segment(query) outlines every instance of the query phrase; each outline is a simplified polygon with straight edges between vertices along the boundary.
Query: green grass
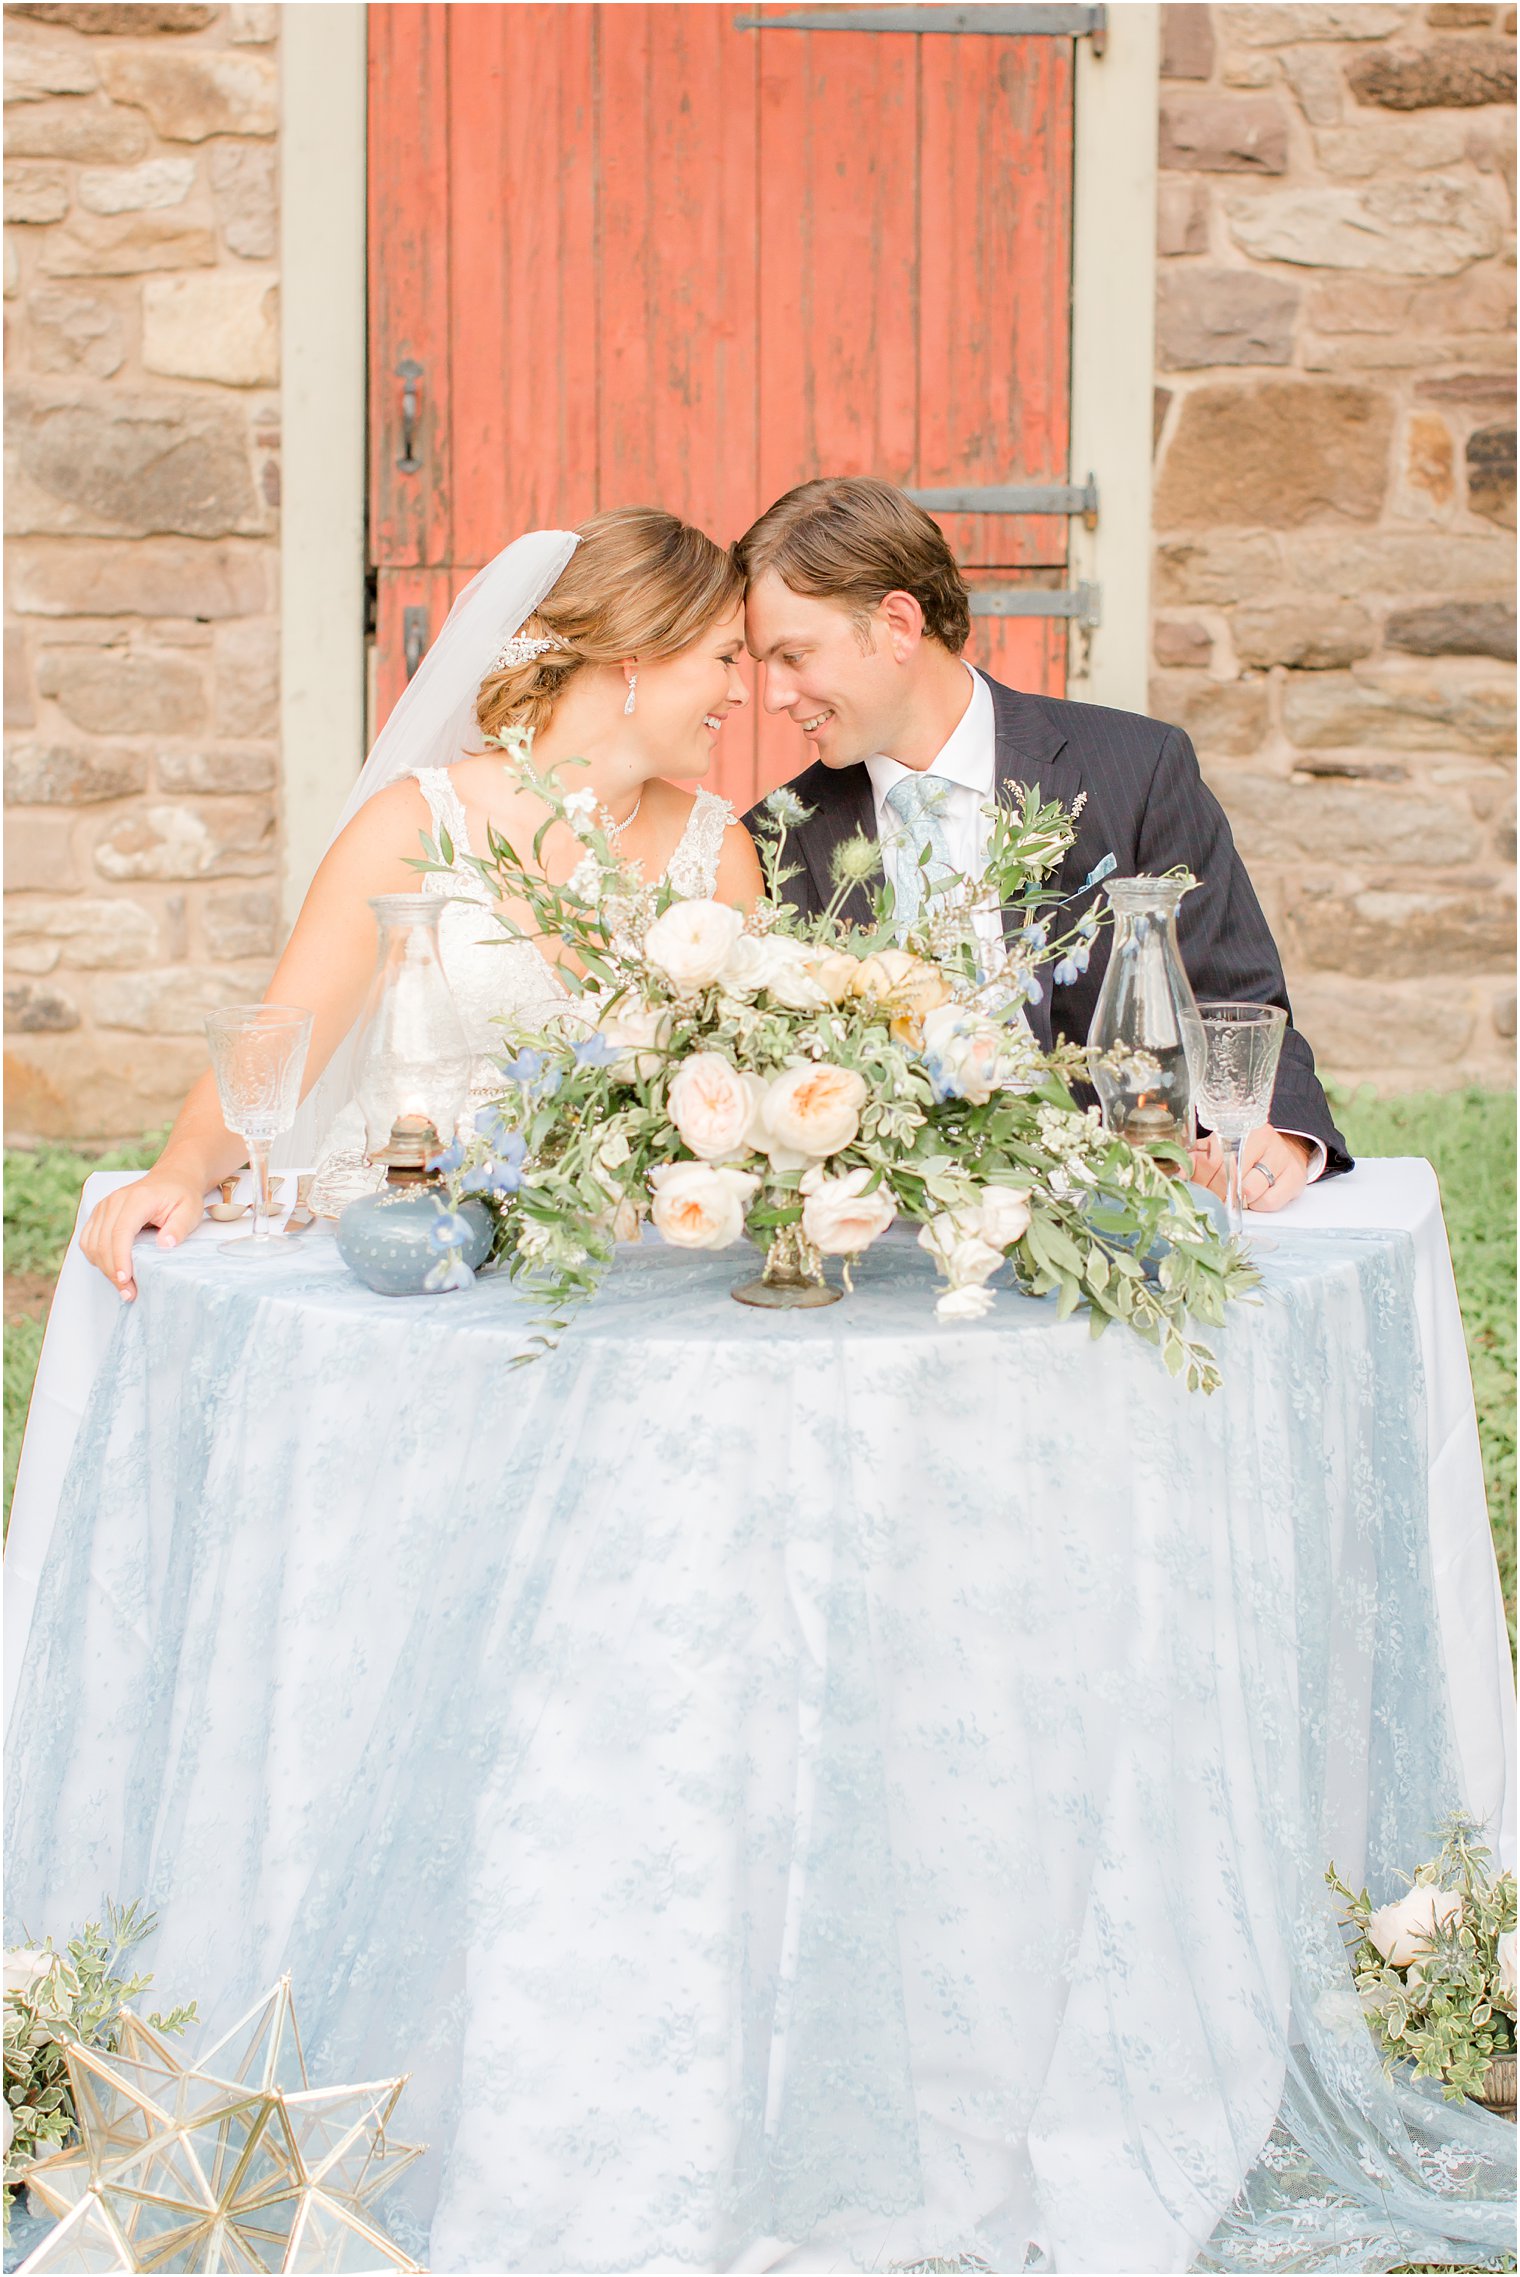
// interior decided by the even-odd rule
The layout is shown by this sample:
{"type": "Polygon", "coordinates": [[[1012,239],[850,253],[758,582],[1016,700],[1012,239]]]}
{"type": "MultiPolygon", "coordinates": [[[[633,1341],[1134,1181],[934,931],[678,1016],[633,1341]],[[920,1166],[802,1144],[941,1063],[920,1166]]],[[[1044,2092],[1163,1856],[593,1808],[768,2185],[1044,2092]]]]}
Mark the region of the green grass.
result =
{"type": "MultiPolygon", "coordinates": [[[[1355,1155],[1425,1155],[1437,1169],[1465,1324],[1476,1398],[1490,1511],[1511,1618],[1515,1601],[1515,1508],[1516,1502],[1515,1095],[1471,1090],[1380,1099],[1367,1091],[1336,1099],[1336,1112],[1355,1155]]],[[[158,1137],[93,1158],[61,1148],[5,1156],[4,1236],[7,1273],[55,1274],[72,1229],[81,1185],[92,1168],[138,1168],[154,1157],[158,1137]]],[[[41,1340],[41,1324],[23,1320],[8,1330],[4,1360],[5,1510],[8,1517],[14,1466],[41,1340]]]]}

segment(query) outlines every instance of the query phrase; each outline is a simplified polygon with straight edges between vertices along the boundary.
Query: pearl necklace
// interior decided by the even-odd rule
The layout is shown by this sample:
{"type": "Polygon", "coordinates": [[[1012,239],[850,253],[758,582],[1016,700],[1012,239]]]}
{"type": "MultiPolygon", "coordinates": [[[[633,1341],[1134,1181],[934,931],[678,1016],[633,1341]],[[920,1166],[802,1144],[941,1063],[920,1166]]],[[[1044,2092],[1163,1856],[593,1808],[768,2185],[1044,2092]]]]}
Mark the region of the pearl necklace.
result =
{"type": "Polygon", "coordinates": [[[637,817],[642,804],[642,793],[636,799],[634,807],[623,821],[607,825],[606,836],[614,841],[629,829],[637,817]]]}

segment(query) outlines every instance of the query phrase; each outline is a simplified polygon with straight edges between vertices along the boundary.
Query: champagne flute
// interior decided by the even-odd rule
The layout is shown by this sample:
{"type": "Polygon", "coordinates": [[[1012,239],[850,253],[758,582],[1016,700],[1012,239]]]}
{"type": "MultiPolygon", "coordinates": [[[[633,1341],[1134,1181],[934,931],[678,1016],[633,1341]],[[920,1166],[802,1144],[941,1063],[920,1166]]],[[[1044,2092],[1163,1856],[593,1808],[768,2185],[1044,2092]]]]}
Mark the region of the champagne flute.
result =
{"type": "MultiPolygon", "coordinates": [[[[1231,1235],[1241,1240],[1245,1233],[1239,1151],[1244,1138],[1267,1122],[1287,1017],[1282,1008],[1258,1003],[1204,1003],[1199,1008],[1201,1033],[1195,1072],[1195,1106],[1199,1117],[1219,1138],[1226,1157],[1228,1218],[1231,1235]]],[[[1252,1236],[1253,1248],[1270,1249],[1277,1245],[1258,1236],[1252,1236]]]]}
{"type": "Polygon", "coordinates": [[[224,1122],[246,1144],[255,1182],[252,1231],[219,1243],[219,1249],[231,1255],[256,1258],[283,1250],[285,1237],[270,1226],[269,1152],[272,1141],[293,1126],[312,1027],[312,1014],[295,1007],[263,1004],[232,1006],[208,1015],[205,1023],[224,1122]]]}

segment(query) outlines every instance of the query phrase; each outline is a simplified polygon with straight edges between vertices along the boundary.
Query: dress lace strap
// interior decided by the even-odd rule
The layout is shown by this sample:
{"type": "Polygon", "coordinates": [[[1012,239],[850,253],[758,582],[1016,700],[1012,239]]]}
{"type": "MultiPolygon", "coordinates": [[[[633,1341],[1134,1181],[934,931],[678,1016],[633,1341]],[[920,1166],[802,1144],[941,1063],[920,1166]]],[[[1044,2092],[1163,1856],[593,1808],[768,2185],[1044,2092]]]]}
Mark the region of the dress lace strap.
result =
{"type": "Polygon", "coordinates": [[[709,898],[714,895],[725,830],[738,822],[731,802],[707,790],[698,790],[680,840],[667,867],[666,876],[676,892],[684,898],[709,898]]]}
{"type": "MultiPolygon", "coordinates": [[[[438,845],[442,832],[447,834],[456,857],[471,853],[464,809],[449,768],[418,769],[414,775],[429,809],[434,842],[438,845]]],[[[458,893],[460,883],[437,872],[424,875],[423,891],[458,893]]],[[[472,873],[465,873],[465,882],[475,891],[480,890],[472,873]]]]}

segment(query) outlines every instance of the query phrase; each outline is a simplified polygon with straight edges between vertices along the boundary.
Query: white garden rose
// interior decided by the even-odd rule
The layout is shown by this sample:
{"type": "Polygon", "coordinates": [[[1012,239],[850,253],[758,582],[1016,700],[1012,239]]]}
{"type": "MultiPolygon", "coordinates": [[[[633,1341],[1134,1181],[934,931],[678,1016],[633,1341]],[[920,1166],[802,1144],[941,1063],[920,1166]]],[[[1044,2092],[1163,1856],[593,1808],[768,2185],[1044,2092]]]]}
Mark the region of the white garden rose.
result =
{"type": "Polygon", "coordinates": [[[760,1181],[755,1176],[733,1168],[702,1162],[684,1162],[659,1166],[649,1173],[654,1196],[651,1212],[652,1222],[665,1241],[677,1246],[708,1249],[727,1247],[742,1236],[746,1209],[760,1181]]]}
{"type": "Polygon", "coordinates": [[[718,980],[726,961],[743,930],[743,915],[731,905],[711,900],[693,899],[675,902],[647,928],[643,945],[646,959],[667,977],[679,994],[692,994],[718,980]]]}
{"type": "Polygon", "coordinates": [[[828,1176],[819,1165],[804,1175],[801,1185],[805,1198],[802,1216],[802,1232],[815,1249],[825,1255],[854,1255],[868,1246],[889,1228],[896,1216],[896,1204],[884,1183],[867,1193],[873,1172],[859,1167],[839,1176],[828,1176]]]}
{"type": "Polygon", "coordinates": [[[17,1948],[6,1951],[4,1957],[4,1989],[6,1993],[14,1992],[27,1993],[36,1982],[49,1974],[56,1966],[57,1956],[44,1950],[17,1948]]]}
{"type": "Polygon", "coordinates": [[[746,1137],[753,1111],[753,1096],[742,1075],[719,1054],[705,1051],[682,1061],[668,1088],[668,1112],[684,1143],[699,1157],[713,1161],[728,1159],[747,1151],[746,1137]]]}
{"type": "Polygon", "coordinates": [[[981,1285],[968,1284],[955,1287],[941,1294],[936,1303],[936,1317],[948,1321],[969,1321],[981,1318],[992,1309],[995,1299],[992,1291],[981,1285]]]}
{"type": "Polygon", "coordinates": [[[672,1015],[665,1009],[630,1005],[606,1017],[599,1024],[599,1031],[608,1045],[620,1055],[613,1071],[617,1079],[624,1082],[648,1081],[657,1075],[665,1064],[663,1054],[668,1045],[672,1027],[672,1015]]]}
{"type": "Polygon", "coordinates": [[[921,1225],[918,1244],[932,1255],[954,1288],[984,1283],[1004,1261],[1002,1252],[981,1236],[977,1211],[946,1211],[935,1214],[921,1225]]]}
{"type": "Polygon", "coordinates": [[[1427,1955],[1429,1938],[1438,1924],[1445,1926],[1461,1919],[1464,1908],[1461,1893],[1441,1890],[1429,1885],[1416,1885],[1404,1897],[1371,1913],[1367,1928],[1368,1938],[1389,1964],[1400,1969],[1427,1955]]]}
{"type": "Polygon", "coordinates": [[[974,1104],[985,1104],[996,1090],[1011,1087],[1018,1080],[1029,1045],[1027,1030],[1014,1030],[962,1006],[947,1003],[927,1011],[921,1021],[921,1049],[937,1088],[946,1096],[963,1098],[974,1104]]]}
{"type": "Polygon", "coordinates": [[[821,1059],[784,1070],[769,1083],[759,1114],[767,1151],[779,1168],[778,1153],[799,1158],[792,1165],[825,1159],[851,1144],[859,1133],[859,1114],[867,1096],[867,1084],[858,1072],[821,1059]]]}
{"type": "Polygon", "coordinates": [[[983,1191],[977,1212],[978,1230],[982,1239],[1003,1252],[1023,1236],[1030,1224],[1029,1198],[1030,1190],[990,1185],[983,1191]]]}
{"type": "Polygon", "coordinates": [[[1516,1970],[1516,1933],[1512,1931],[1500,1935],[1497,1945],[1498,1989],[1513,2003],[1516,1998],[1517,1983],[1516,1970]]]}

